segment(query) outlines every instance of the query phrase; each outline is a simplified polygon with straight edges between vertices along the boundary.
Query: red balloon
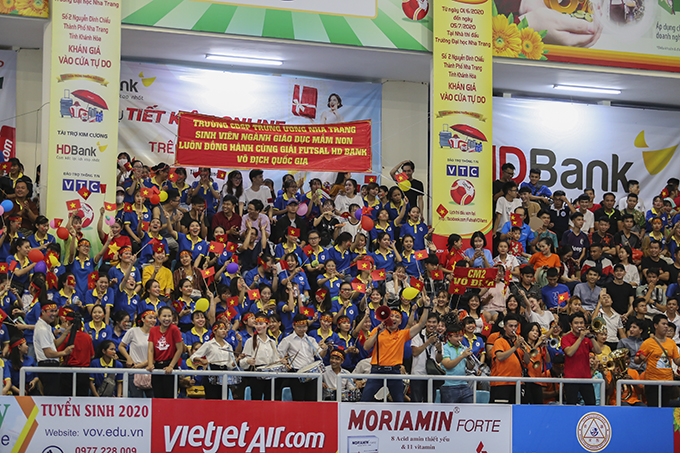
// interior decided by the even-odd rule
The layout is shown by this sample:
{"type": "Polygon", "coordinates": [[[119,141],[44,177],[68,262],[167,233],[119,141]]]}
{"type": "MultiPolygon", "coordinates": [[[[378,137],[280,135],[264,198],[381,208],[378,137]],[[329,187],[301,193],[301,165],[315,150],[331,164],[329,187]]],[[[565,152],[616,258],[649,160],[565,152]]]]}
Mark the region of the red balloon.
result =
{"type": "Polygon", "coordinates": [[[371,217],[366,216],[362,216],[361,222],[361,226],[365,231],[369,231],[373,229],[374,225],[374,223],[371,217]]]}
{"type": "Polygon", "coordinates": [[[36,263],[41,261],[45,258],[44,257],[43,253],[38,249],[33,249],[29,252],[28,257],[31,262],[36,263]]]}
{"type": "Polygon", "coordinates": [[[160,203],[160,196],[155,194],[149,198],[150,202],[154,205],[156,205],[160,203]]]}
{"type": "Polygon", "coordinates": [[[61,227],[57,229],[57,235],[60,239],[65,240],[69,237],[69,233],[68,231],[65,227],[61,227]]]}

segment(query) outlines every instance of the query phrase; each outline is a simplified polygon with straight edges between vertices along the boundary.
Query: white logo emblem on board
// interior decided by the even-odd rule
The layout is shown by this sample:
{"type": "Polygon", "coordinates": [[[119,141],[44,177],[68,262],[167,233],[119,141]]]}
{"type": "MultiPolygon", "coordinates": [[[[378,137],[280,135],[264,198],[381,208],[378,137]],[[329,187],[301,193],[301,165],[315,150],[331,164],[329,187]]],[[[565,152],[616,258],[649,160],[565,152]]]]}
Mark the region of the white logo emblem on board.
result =
{"type": "Polygon", "coordinates": [[[581,417],[577,425],[576,433],[578,441],[583,448],[590,452],[598,452],[604,449],[610,442],[612,435],[612,427],[606,417],[599,413],[595,412],[590,412],[581,417]]]}

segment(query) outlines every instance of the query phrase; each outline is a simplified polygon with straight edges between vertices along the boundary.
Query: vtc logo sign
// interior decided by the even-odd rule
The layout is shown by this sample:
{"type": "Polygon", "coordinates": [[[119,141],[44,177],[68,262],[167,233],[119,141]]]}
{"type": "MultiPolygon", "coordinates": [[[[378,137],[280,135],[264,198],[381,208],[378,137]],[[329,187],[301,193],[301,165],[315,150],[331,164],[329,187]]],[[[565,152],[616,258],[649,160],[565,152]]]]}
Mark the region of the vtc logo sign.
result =
{"type": "Polygon", "coordinates": [[[62,184],[62,191],[76,191],[82,188],[82,187],[86,187],[90,192],[95,193],[100,193],[100,182],[95,180],[85,180],[67,179],[63,179],[62,184]]]}
{"type": "Polygon", "coordinates": [[[470,177],[475,178],[479,177],[479,166],[455,165],[447,165],[447,176],[470,177]]]}

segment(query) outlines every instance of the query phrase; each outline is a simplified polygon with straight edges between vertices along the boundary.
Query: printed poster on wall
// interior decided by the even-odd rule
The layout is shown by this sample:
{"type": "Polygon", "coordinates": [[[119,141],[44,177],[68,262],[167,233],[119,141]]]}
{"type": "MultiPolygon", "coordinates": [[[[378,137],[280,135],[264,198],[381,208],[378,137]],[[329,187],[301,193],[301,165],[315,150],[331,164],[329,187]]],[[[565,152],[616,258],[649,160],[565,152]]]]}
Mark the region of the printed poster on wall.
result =
{"type": "Polygon", "coordinates": [[[16,146],[16,52],[8,50],[0,50],[0,150],[2,154],[0,158],[0,162],[5,162],[10,158],[15,156],[16,146]]]}
{"type": "Polygon", "coordinates": [[[49,6],[50,0],[4,0],[0,2],[0,14],[12,15],[30,17],[49,18],[49,6]]]}
{"type": "Polygon", "coordinates": [[[433,238],[438,248],[444,249],[449,235],[455,232],[468,240],[476,230],[488,235],[492,226],[491,194],[492,171],[491,159],[492,147],[492,112],[493,88],[491,46],[491,4],[488,0],[478,4],[471,4],[438,0],[435,4],[435,24],[434,33],[431,138],[432,154],[431,174],[433,191],[432,204],[435,231],[433,238]]]}
{"type": "Polygon", "coordinates": [[[120,453],[139,453],[151,451],[151,413],[152,399],[137,399],[81,397],[77,398],[57,397],[20,397],[2,396],[0,400],[0,451],[19,453],[60,453],[64,452],[75,453],[113,452],[120,453]]]}
{"type": "Polygon", "coordinates": [[[408,450],[440,453],[459,452],[489,452],[498,453],[511,452],[512,418],[512,406],[469,405],[439,404],[435,405],[415,404],[355,404],[341,403],[339,419],[339,452],[356,453],[397,452],[408,450]]]}
{"type": "Polygon", "coordinates": [[[661,193],[669,178],[677,177],[680,166],[680,156],[677,149],[680,144],[680,113],[671,111],[534,100],[498,98],[494,99],[494,146],[496,173],[500,172],[501,165],[506,162],[515,164],[515,182],[527,181],[530,167],[541,170],[541,183],[553,191],[563,188],[570,199],[574,199],[589,187],[594,188],[597,202],[605,192],[614,192],[618,199],[626,195],[627,181],[631,179],[640,181],[642,198],[647,210],[651,209],[653,198],[661,193]]]}
{"type": "Polygon", "coordinates": [[[108,1],[85,4],[68,0],[54,0],[52,12],[51,64],[49,118],[47,214],[50,219],[63,219],[65,225],[70,213],[78,212],[83,220],[83,234],[93,244],[99,244],[96,232],[96,220],[105,201],[115,202],[115,171],[118,142],[118,94],[120,70],[120,4],[108,1]]]}
{"type": "MultiPolygon", "coordinates": [[[[382,85],[377,83],[342,82],[331,80],[238,73],[121,61],[119,152],[127,152],[150,166],[162,162],[174,165],[180,111],[192,112],[234,120],[266,125],[290,125],[321,126],[347,122],[371,120],[371,168],[374,173],[380,173],[381,111],[382,85]]],[[[328,171],[338,171],[330,167],[328,171]]]]}

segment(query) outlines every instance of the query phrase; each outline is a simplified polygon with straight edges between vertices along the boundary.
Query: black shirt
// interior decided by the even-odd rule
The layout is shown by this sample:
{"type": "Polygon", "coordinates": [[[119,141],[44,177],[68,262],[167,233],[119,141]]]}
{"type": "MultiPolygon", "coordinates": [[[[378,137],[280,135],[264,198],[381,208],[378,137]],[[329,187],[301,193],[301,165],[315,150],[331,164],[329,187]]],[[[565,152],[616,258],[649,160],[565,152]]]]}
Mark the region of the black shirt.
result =
{"type": "Polygon", "coordinates": [[[668,269],[670,277],[669,278],[668,284],[678,283],[677,282],[678,276],[680,273],[680,268],[676,267],[675,263],[674,265],[670,265],[668,269]]]}
{"type": "Polygon", "coordinates": [[[550,207],[549,211],[553,228],[550,229],[561,239],[563,235],[569,228],[569,221],[570,211],[566,203],[559,210],[554,207],[554,205],[550,207]]]}
{"type": "MultiPolygon", "coordinates": [[[[642,321],[644,327],[643,327],[641,336],[644,340],[645,339],[649,338],[652,333],[654,332],[654,328],[653,323],[651,320],[644,318],[646,319],[640,320],[638,318],[638,321],[642,321]]],[[[628,323],[627,321],[625,328],[627,332],[630,327],[630,323],[633,318],[629,318],[628,323]]]]}
{"type": "Polygon", "coordinates": [[[422,182],[416,179],[411,179],[411,186],[410,190],[406,191],[405,194],[408,200],[411,207],[418,206],[417,201],[418,196],[422,196],[424,193],[424,187],[422,182]]]}
{"type": "MultiPolygon", "coordinates": [[[[195,219],[192,218],[190,214],[191,211],[185,214],[184,214],[180,222],[180,225],[184,226],[188,231],[190,225],[195,219]]],[[[207,211],[204,211],[202,215],[207,216],[207,211]]],[[[200,224],[200,215],[198,219],[198,220],[200,224]]]]}
{"type": "Polygon", "coordinates": [[[609,221],[610,227],[607,233],[614,235],[618,230],[618,222],[622,220],[622,216],[620,212],[616,208],[610,216],[605,211],[603,207],[594,211],[594,219],[596,223],[600,217],[607,217],[609,221]]]}
{"type": "Polygon", "coordinates": [[[623,229],[614,234],[614,244],[617,245],[628,246],[635,249],[640,249],[641,243],[639,237],[631,233],[629,237],[625,236],[623,229]]]}
{"type": "MultiPolygon", "coordinates": [[[[669,272],[670,274],[670,266],[664,259],[660,258],[656,262],[650,257],[642,257],[640,268],[643,272],[646,269],[655,268],[660,269],[660,273],[669,272]]],[[[643,273],[641,271],[641,284],[646,284],[646,279],[643,273]]],[[[667,281],[669,282],[661,281],[667,283],[675,283],[672,281],[667,281]]]]}
{"type": "Polygon", "coordinates": [[[628,282],[623,282],[623,284],[619,285],[613,282],[611,282],[605,286],[607,292],[611,297],[613,302],[612,307],[618,314],[623,315],[628,312],[630,297],[632,296],[634,300],[636,294],[635,289],[628,282]]]}
{"type": "Polygon", "coordinates": [[[304,218],[296,214],[295,219],[291,220],[287,214],[277,220],[275,227],[273,231],[271,240],[275,243],[284,242],[288,227],[296,228],[300,230],[299,240],[306,242],[308,233],[308,226],[304,218]]]}

